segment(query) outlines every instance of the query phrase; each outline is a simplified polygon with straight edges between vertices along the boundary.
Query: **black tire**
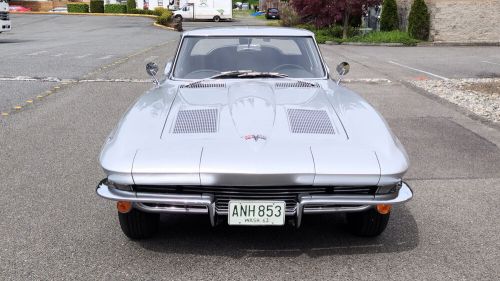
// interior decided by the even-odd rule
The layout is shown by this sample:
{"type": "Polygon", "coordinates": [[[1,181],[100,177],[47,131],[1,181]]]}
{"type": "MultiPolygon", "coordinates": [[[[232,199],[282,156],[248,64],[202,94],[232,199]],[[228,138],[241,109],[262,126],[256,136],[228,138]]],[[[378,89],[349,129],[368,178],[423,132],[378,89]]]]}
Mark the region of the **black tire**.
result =
{"type": "Polygon", "coordinates": [[[134,209],[133,208],[130,212],[126,213],[118,213],[119,217],[120,226],[124,234],[131,239],[141,239],[148,238],[154,235],[158,229],[159,219],[159,214],[155,213],[148,213],[144,212],[134,209]]]}
{"type": "Polygon", "coordinates": [[[349,229],[352,233],[359,236],[370,237],[374,237],[379,235],[385,230],[390,218],[390,213],[383,215],[377,212],[376,208],[371,208],[370,210],[359,212],[347,213],[346,216],[349,229]]]}
{"type": "Polygon", "coordinates": [[[180,15],[177,15],[173,18],[180,20],[178,21],[182,21],[183,19],[184,18],[180,15]]]}
{"type": "Polygon", "coordinates": [[[213,19],[214,22],[218,22],[222,19],[218,16],[214,16],[213,19]]]}

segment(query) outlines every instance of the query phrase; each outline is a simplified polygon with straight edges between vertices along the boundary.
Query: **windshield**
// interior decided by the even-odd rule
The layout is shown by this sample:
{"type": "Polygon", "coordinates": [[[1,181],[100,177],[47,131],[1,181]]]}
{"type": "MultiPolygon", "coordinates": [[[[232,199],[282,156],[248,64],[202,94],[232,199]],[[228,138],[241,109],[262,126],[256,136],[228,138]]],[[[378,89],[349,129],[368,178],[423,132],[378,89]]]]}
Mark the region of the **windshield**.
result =
{"type": "Polygon", "coordinates": [[[258,72],[273,72],[286,75],[292,78],[323,78],[325,73],[316,45],[312,37],[246,37],[227,36],[209,37],[185,37],[182,43],[175,66],[173,74],[174,78],[185,79],[204,79],[228,71],[248,70],[258,72]]]}

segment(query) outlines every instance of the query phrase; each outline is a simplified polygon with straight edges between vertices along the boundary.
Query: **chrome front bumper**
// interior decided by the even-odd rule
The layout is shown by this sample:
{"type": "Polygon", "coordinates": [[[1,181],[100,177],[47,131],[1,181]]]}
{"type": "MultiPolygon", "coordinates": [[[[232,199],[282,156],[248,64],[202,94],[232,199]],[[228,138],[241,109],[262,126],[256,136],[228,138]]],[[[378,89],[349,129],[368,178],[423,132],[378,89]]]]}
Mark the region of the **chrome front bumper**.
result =
{"type": "MultiPolygon", "coordinates": [[[[215,220],[217,215],[227,215],[227,212],[216,212],[214,195],[206,193],[197,195],[195,194],[168,194],[144,192],[125,191],[114,188],[110,188],[105,181],[101,181],[97,187],[96,191],[98,195],[106,199],[117,201],[126,201],[133,202],[135,208],[148,212],[208,214],[212,225],[215,225],[215,220]],[[157,204],[161,206],[151,206],[145,204],[157,204]]],[[[312,214],[342,212],[353,212],[365,210],[379,204],[387,204],[391,205],[403,203],[412,199],[413,193],[411,189],[407,184],[403,182],[398,192],[393,194],[375,195],[302,195],[298,196],[297,205],[293,211],[285,213],[288,216],[296,216],[296,225],[300,226],[303,214],[312,214]]]]}

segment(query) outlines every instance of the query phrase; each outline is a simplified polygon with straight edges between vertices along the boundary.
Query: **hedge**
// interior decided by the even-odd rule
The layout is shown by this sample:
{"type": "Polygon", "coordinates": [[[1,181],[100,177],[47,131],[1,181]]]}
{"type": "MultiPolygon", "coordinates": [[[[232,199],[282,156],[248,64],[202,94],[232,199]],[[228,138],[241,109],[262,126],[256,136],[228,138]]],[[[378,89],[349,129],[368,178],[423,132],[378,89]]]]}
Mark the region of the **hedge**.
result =
{"type": "Polygon", "coordinates": [[[409,16],[409,20],[408,31],[411,37],[421,40],[428,40],[429,36],[430,24],[430,17],[426,3],[422,0],[415,0],[411,7],[411,10],[409,16]]]}
{"type": "Polygon", "coordinates": [[[161,7],[156,7],[153,11],[154,15],[159,16],[163,15],[165,12],[169,12],[171,13],[168,9],[161,7]]]}
{"type": "Polygon", "coordinates": [[[89,11],[89,5],[85,3],[68,3],[67,6],[68,13],[88,13],[89,11]]]}
{"type": "Polygon", "coordinates": [[[167,26],[171,23],[172,17],[172,12],[167,10],[167,11],[162,14],[162,15],[157,18],[156,23],[162,25],[167,26]]]}
{"type": "Polygon", "coordinates": [[[131,14],[140,14],[151,15],[155,15],[155,11],[151,10],[135,9],[131,9],[133,10],[128,10],[128,13],[131,14]]]}
{"type": "Polygon", "coordinates": [[[127,12],[129,13],[133,13],[133,11],[137,9],[137,5],[135,0],[127,0],[127,5],[126,3],[127,8],[127,12]]]}
{"type": "Polygon", "coordinates": [[[104,13],[104,1],[100,0],[91,0],[90,3],[90,12],[93,13],[104,13]]]}
{"type": "Polygon", "coordinates": [[[399,23],[397,7],[396,0],[384,0],[383,3],[381,16],[380,23],[380,30],[383,31],[387,31],[398,30],[399,28],[399,23]]]}
{"type": "Polygon", "coordinates": [[[127,12],[127,7],[126,5],[118,4],[108,4],[104,6],[104,12],[107,13],[115,13],[126,14],[127,12]]]}

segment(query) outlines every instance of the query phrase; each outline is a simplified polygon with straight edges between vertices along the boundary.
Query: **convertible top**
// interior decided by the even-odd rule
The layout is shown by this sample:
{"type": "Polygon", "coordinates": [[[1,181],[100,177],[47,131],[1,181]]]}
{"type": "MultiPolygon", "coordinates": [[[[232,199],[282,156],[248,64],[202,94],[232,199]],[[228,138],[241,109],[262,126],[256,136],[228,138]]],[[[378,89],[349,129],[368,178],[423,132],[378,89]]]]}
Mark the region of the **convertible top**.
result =
{"type": "Polygon", "coordinates": [[[290,36],[288,37],[297,36],[313,36],[314,34],[308,30],[292,28],[276,27],[259,27],[243,26],[241,27],[228,27],[206,28],[202,28],[184,32],[182,36],[290,36]]]}

